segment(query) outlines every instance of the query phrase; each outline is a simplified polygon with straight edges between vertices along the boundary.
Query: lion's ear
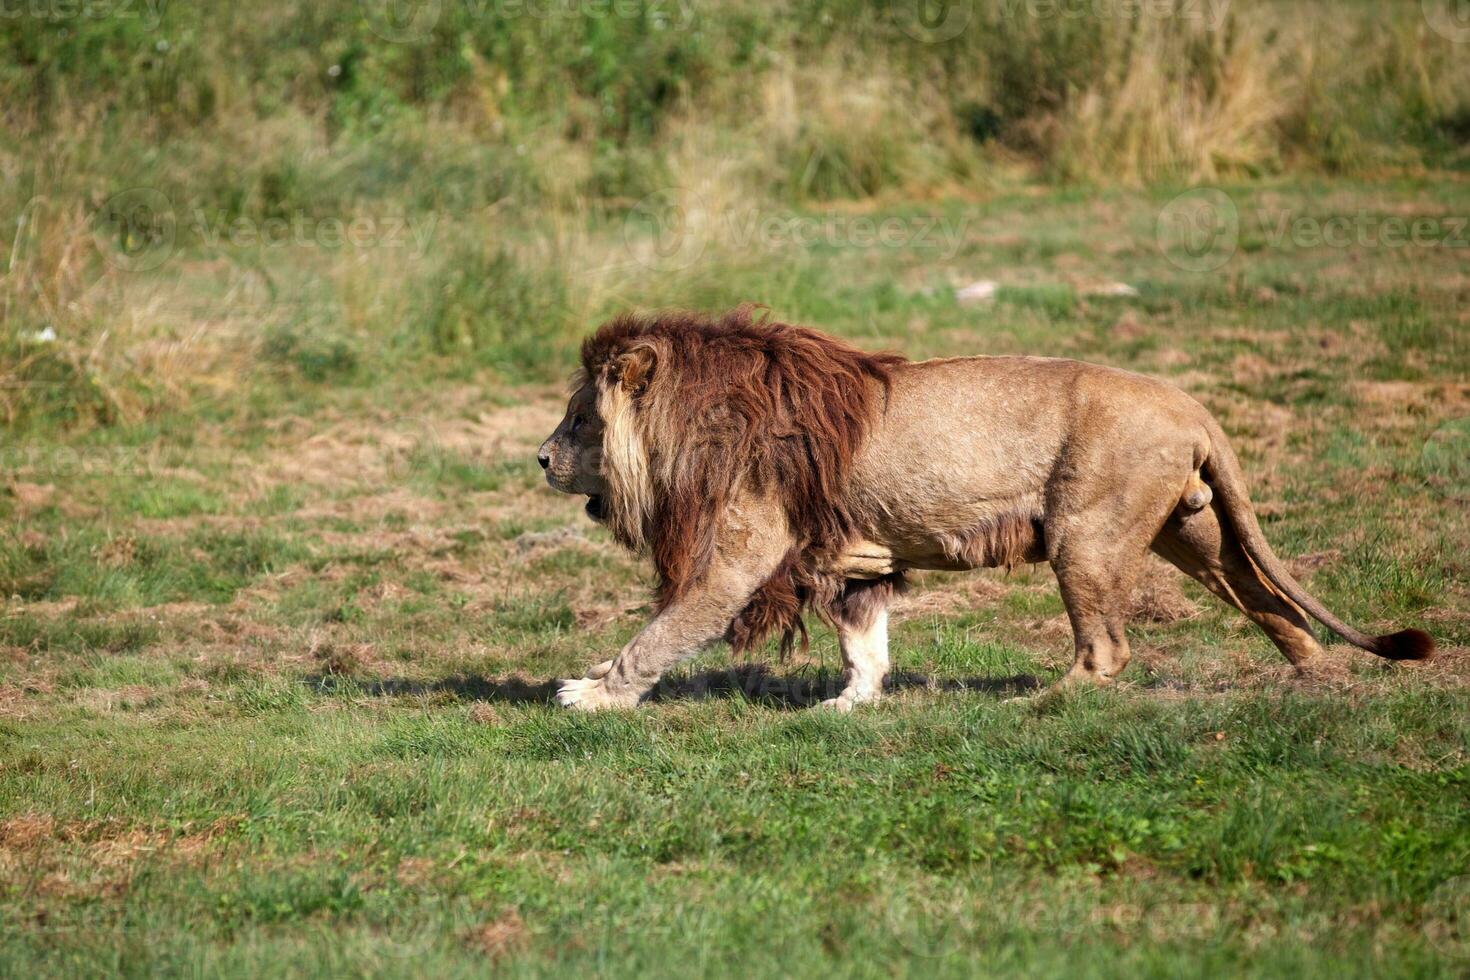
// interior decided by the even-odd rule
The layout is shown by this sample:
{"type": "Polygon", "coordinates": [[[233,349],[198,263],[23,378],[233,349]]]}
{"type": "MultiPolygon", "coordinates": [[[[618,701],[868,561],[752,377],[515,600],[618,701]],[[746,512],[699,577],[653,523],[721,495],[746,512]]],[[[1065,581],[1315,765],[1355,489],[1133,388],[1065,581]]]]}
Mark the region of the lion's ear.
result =
{"type": "Polygon", "coordinates": [[[657,360],[656,351],[650,345],[638,345],[619,355],[612,366],[612,376],[623,390],[636,397],[645,390],[654,373],[657,360]]]}

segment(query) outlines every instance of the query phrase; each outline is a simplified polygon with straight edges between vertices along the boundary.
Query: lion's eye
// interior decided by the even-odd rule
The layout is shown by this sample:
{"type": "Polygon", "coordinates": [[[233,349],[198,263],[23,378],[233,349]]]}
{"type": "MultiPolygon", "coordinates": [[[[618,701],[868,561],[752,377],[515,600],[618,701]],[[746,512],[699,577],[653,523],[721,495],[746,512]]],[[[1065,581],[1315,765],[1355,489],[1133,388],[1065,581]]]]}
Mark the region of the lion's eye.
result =
{"type": "Polygon", "coordinates": [[[582,426],[585,420],[581,414],[573,417],[570,428],[570,433],[576,433],[582,426]]]}

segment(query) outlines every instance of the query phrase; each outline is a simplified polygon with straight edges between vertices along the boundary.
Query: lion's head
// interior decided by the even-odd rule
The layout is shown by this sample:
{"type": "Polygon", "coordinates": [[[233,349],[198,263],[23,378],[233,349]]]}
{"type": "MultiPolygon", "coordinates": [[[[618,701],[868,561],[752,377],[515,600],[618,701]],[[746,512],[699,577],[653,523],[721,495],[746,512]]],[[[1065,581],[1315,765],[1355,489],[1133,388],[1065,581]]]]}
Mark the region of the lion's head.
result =
{"type": "Polygon", "coordinates": [[[539,449],[538,460],[545,472],[548,484],[559,492],[588,496],[586,511],[594,520],[606,520],[605,504],[607,483],[602,471],[602,441],[605,427],[597,407],[597,391],[591,383],[580,383],[572,395],[564,418],[539,449]]]}
{"type": "Polygon", "coordinates": [[[897,355],[867,353],[815,331],[771,321],[744,306],[717,317],[683,312],[620,316],[606,323],[585,341],[566,416],[540,449],[539,458],[552,488],[589,497],[587,510],[629,548],[650,553],[658,575],[659,604],[667,604],[697,582],[710,564],[718,521],[733,497],[746,488],[776,493],[799,543],[783,568],[788,580],[812,556],[841,547],[853,531],[842,497],[850,466],[887,389],[890,368],[902,359],[897,355]]]}

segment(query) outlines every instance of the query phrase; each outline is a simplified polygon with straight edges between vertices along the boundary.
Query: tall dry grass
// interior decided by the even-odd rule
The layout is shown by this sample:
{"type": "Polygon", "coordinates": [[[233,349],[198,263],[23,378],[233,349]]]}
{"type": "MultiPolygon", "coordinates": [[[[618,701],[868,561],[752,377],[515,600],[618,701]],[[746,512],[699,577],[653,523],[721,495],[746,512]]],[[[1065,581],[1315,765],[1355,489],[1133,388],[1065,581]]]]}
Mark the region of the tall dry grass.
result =
{"type": "Polygon", "coordinates": [[[1288,171],[1346,173],[1465,166],[1470,127],[1470,50],[1433,31],[1417,5],[1236,0],[1218,21],[1182,16],[1202,5],[975,3],[964,10],[966,30],[932,44],[904,30],[888,6],[845,0],[750,8],[730,1],[699,5],[689,20],[668,21],[669,4],[650,2],[633,16],[569,19],[499,16],[483,5],[446,4],[433,32],[418,43],[391,43],[367,30],[355,0],[331,0],[319,9],[266,0],[247,11],[212,5],[167,5],[159,22],[18,17],[0,22],[0,253],[8,263],[0,289],[0,417],[8,424],[90,425],[138,419],[204,390],[223,391],[262,372],[303,383],[391,380],[409,363],[431,370],[490,370],[511,379],[554,374],[587,323],[616,304],[657,302],[673,282],[706,275],[716,296],[718,262],[736,262],[722,219],[741,208],[832,208],[984,194],[1027,180],[1099,185],[1232,180],[1288,171]],[[432,216],[437,223],[429,253],[413,258],[385,249],[298,249],[290,255],[218,244],[181,219],[172,258],[155,270],[119,270],[95,222],[109,200],[133,187],[159,192],[182,218],[203,212],[215,223],[432,216]],[[624,229],[658,206],[686,220],[684,263],[624,229]]]}

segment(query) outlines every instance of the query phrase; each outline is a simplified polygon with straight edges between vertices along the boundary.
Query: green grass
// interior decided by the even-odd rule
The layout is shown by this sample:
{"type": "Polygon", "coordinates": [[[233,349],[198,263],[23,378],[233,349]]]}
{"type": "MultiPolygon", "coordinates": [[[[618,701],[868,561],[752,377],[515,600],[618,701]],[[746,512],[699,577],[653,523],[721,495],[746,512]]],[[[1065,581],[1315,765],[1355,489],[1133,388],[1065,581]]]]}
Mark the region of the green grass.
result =
{"type": "MultiPolygon", "coordinates": [[[[1470,963],[1464,903],[1470,879],[1470,545],[1462,432],[1470,407],[1459,253],[1248,247],[1215,274],[1190,274],[1164,261],[1153,242],[1162,193],[1062,191],[893,210],[969,222],[955,256],[845,243],[734,254],[717,245],[690,271],[637,271],[599,303],[714,307],[759,298],[784,317],[920,356],[1014,351],[1089,358],[1177,380],[1219,415],[1245,462],[1267,534],[1327,605],[1370,628],[1424,625],[1446,651],[1438,663],[1396,669],[1336,646],[1312,677],[1294,678],[1259,631],[1187,583],[1131,626],[1136,659],[1118,688],[1047,702],[1014,699],[1057,677],[1070,659],[1064,614],[1048,571],[924,577],[893,629],[896,689],[884,704],[845,718],[809,710],[839,682],[833,636],[817,628],[811,653],[784,663],[707,653],[675,673],[638,712],[580,717],[550,705],[551,682],[612,655],[649,616],[648,571],[543,485],[530,455],[561,412],[560,387],[506,377],[561,374],[571,362],[559,320],[540,344],[537,323],[511,333],[464,313],[489,304],[533,316],[538,295],[459,281],[427,321],[366,320],[350,348],[309,330],[250,347],[249,369],[170,408],[99,424],[15,422],[0,513],[0,974],[646,975],[1456,976],[1470,963]],[[991,304],[959,305],[949,287],[984,277],[1003,286],[991,304]],[[457,358],[431,349],[471,331],[498,354],[457,358]],[[1137,297],[1097,296],[1095,284],[1133,284],[1137,297]]],[[[1264,200],[1291,207],[1331,192],[1339,210],[1466,212],[1470,198],[1462,182],[1232,185],[1244,214],[1264,200]]],[[[165,274],[128,280],[202,309],[214,284],[165,274]]],[[[305,257],[286,251],[268,272],[290,294],[305,257]]]]}
{"type": "Polygon", "coordinates": [[[1222,2],[925,5],[824,0],[787,4],[617,2],[602,10],[482,3],[120,4],[79,14],[57,0],[0,19],[0,976],[156,975],[1138,976],[1453,977],[1470,970],[1470,306],[1462,244],[1313,243],[1313,228],[1425,223],[1464,238],[1470,61],[1439,4],[1240,0],[1213,26],[1222,2]],[[1295,677],[1257,629],[1166,569],[1150,571],[1130,633],[1136,657],[1119,686],[1063,700],[1025,700],[1071,661],[1065,615],[1049,571],[923,576],[893,618],[894,692],[849,718],[810,710],[841,683],[834,636],[817,626],[809,654],[738,662],[714,650],[681,667],[638,712],[581,717],[552,706],[554,683],[614,654],[651,615],[649,570],[545,486],[532,453],[558,419],[579,339],[606,315],[633,307],[726,308],[742,302],[913,358],[1011,352],[1085,358],[1174,380],[1217,413],[1243,460],[1267,535],[1324,603],[1366,629],[1424,626],[1441,642],[1438,662],[1396,668],[1336,645],[1307,677],[1295,677]],[[1223,192],[1240,217],[1236,254],[1206,273],[1169,261],[1161,240],[1177,196],[1202,184],[1223,192]],[[395,39],[389,8],[434,17],[415,37],[395,39]],[[955,286],[996,281],[993,302],[959,303],[955,286]]]}
{"type": "Polygon", "coordinates": [[[470,697],[391,696],[365,715],[358,696],[313,693],[295,684],[240,684],[230,701],[202,706],[184,699],[102,720],[83,711],[11,733],[6,785],[58,823],[9,877],[10,972],[45,961],[51,969],[244,973],[254,964],[305,972],[462,972],[487,966],[478,928],[514,922],[491,953],[512,973],[599,969],[661,973],[984,971],[1071,974],[1080,956],[1094,973],[1439,973],[1454,962],[1424,936],[1426,902],[1468,861],[1465,767],[1405,764],[1464,753],[1468,732],[1461,696],[1432,696],[1387,676],[1347,699],[1274,691],[1165,704],[1138,694],[1099,694],[1044,712],[977,693],[911,697],[853,719],[759,707],[738,698],[662,704],[633,716],[577,717],[534,704],[496,703],[493,720],[469,711],[470,697]],[[100,858],[133,834],[149,843],[116,867],[100,858]]]}

